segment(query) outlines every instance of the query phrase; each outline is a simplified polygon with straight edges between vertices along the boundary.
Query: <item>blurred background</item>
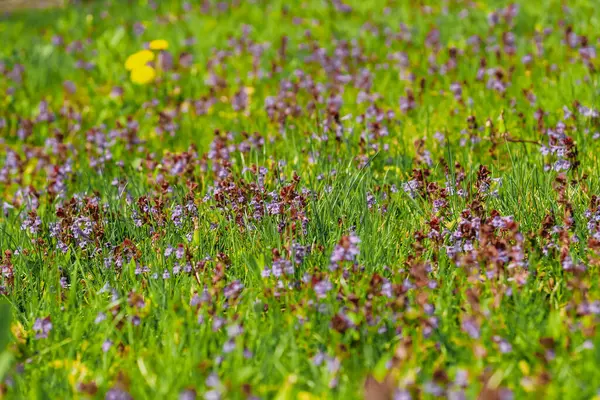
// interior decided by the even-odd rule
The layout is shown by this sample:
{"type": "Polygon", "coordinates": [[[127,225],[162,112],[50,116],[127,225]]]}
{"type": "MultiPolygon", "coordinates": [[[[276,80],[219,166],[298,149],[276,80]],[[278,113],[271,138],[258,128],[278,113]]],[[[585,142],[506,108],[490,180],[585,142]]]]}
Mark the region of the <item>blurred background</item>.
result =
{"type": "Polygon", "coordinates": [[[41,8],[58,7],[63,6],[69,1],[65,0],[0,0],[0,12],[8,12],[30,8],[41,8]]]}
{"type": "Polygon", "coordinates": [[[73,5],[83,3],[88,3],[94,0],[0,0],[0,13],[9,13],[13,11],[17,11],[29,9],[39,9],[59,7],[63,7],[69,5],[73,5]]]}

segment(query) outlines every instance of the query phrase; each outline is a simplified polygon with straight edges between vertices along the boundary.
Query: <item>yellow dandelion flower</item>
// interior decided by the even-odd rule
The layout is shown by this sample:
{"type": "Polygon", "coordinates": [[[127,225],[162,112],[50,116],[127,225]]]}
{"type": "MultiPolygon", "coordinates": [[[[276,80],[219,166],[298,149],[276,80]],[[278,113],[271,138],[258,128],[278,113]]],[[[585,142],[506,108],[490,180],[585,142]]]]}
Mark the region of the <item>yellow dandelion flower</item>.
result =
{"type": "Polygon", "coordinates": [[[142,85],[149,83],[155,79],[156,75],[156,71],[151,67],[147,65],[143,65],[132,70],[131,73],[131,79],[134,83],[142,85]]]}
{"type": "Polygon", "coordinates": [[[152,50],[164,50],[168,49],[168,43],[166,40],[160,39],[156,39],[158,40],[154,40],[149,43],[149,48],[152,50]]]}
{"type": "Polygon", "coordinates": [[[127,70],[132,71],[138,67],[145,66],[149,62],[154,60],[155,54],[149,50],[142,50],[129,56],[126,61],[125,66],[127,70]]]}

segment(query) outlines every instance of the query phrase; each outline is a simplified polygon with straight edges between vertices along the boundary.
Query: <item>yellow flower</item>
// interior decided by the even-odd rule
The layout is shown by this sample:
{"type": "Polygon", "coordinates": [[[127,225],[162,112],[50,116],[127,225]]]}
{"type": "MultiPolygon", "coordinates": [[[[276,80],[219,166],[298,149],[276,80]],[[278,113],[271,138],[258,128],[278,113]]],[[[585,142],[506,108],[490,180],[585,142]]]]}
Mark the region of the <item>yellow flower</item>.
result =
{"type": "Polygon", "coordinates": [[[74,390],[77,383],[84,379],[89,373],[88,368],[82,363],[80,359],[80,355],[78,355],[76,360],[65,359],[63,360],[54,360],[49,363],[49,366],[55,369],[66,369],[69,373],[68,380],[74,390]]]}
{"type": "Polygon", "coordinates": [[[162,39],[157,39],[159,40],[154,40],[149,43],[149,48],[153,50],[164,50],[168,49],[168,43],[167,41],[162,39]]]}
{"type": "Polygon", "coordinates": [[[131,72],[131,79],[134,83],[142,85],[146,84],[154,80],[156,76],[156,71],[151,67],[147,65],[145,65],[135,68],[131,72]]]}
{"type": "Polygon", "coordinates": [[[23,326],[20,322],[16,322],[12,324],[11,325],[11,331],[16,340],[19,344],[25,344],[26,342],[27,337],[27,333],[23,326]]]}
{"type": "Polygon", "coordinates": [[[132,71],[138,67],[145,66],[149,62],[154,60],[155,54],[149,50],[142,50],[129,56],[126,61],[125,66],[127,70],[132,71]]]}

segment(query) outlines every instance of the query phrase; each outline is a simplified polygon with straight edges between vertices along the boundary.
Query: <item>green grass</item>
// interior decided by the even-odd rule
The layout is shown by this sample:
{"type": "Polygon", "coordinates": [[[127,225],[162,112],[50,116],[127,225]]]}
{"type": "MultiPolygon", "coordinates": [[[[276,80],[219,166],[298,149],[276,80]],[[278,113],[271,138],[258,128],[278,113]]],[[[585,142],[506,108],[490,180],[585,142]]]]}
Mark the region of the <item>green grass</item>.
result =
{"type": "Polygon", "coordinates": [[[6,305],[0,307],[0,398],[108,398],[118,390],[137,398],[177,398],[188,389],[201,398],[382,399],[410,392],[413,399],[463,394],[468,398],[528,398],[591,399],[600,396],[600,310],[598,230],[594,195],[600,195],[599,141],[600,117],[585,113],[598,107],[598,56],[585,59],[586,47],[598,47],[600,16],[591,0],[520,2],[518,13],[510,20],[505,1],[345,1],[353,9],[346,14],[328,0],[228,2],[222,11],[213,0],[187,10],[181,1],[155,1],[101,1],[59,9],[20,11],[0,19],[0,119],[0,199],[4,205],[0,221],[0,292],[6,305]],[[145,86],[132,83],[124,61],[155,38],[168,41],[173,68],[157,68],[158,78],[145,86]],[[543,154],[552,132],[560,131],[557,153],[543,154]],[[242,91],[249,93],[246,106],[236,110],[233,98],[242,91]],[[180,260],[164,252],[181,244],[185,251],[180,260]],[[409,90],[414,94],[414,109],[400,107],[409,90]],[[41,101],[55,117],[48,121],[39,118],[41,101]],[[178,64],[182,52],[194,56],[191,66],[178,64]],[[570,26],[579,39],[569,46],[566,30],[570,26]],[[499,23],[490,25],[489,15],[499,9],[499,23]],[[359,238],[359,254],[351,253],[353,237],[359,238]],[[275,277],[278,264],[294,268],[275,277]],[[570,162],[566,170],[553,170],[560,160],[570,162]],[[346,261],[330,261],[346,248],[346,261]],[[452,94],[452,84],[460,83],[461,95],[452,94]],[[44,317],[53,327],[40,332],[44,317]],[[497,75],[504,90],[492,88],[497,75]],[[299,245],[307,252],[295,262],[299,245]],[[145,25],[144,33],[135,34],[137,23],[145,25]],[[454,244],[466,247],[451,255],[454,244]],[[332,285],[319,296],[325,281],[332,285]],[[110,95],[117,86],[123,96],[110,95]]]}

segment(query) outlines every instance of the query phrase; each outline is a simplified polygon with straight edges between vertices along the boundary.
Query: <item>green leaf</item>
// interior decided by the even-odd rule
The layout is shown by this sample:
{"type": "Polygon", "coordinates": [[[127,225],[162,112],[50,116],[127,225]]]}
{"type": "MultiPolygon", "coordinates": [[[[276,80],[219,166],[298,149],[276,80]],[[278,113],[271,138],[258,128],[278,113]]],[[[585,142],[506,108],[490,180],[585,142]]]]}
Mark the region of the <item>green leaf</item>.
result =
{"type": "Polygon", "coordinates": [[[118,27],[120,28],[117,28],[109,43],[110,48],[115,48],[121,41],[125,35],[125,29],[122,27],[118,27]]]}
{"type": "Polygon", "coordinates": [[[2,352],[4,353],[0,353],[0,380],[4,380],[4,378],[11,367],[14,359],[12,353],[8,352],[2,352]]]}
{"type": "Polygon", "coordinates": [[[2,302],[0,305],[0,352],[4,350],[7,346],[10,341],[11,337],[10,327],[11,323],[11,307],[9,303],[2,302]]]}
{"type": "Polygon", "coordinates": [[[384,355],[377,363],[374,368],[373,373],[374,378],[379,382],[383,382],[388,374],[389,370],[388,364],[391,359],[391,355],[384,355]]]}

